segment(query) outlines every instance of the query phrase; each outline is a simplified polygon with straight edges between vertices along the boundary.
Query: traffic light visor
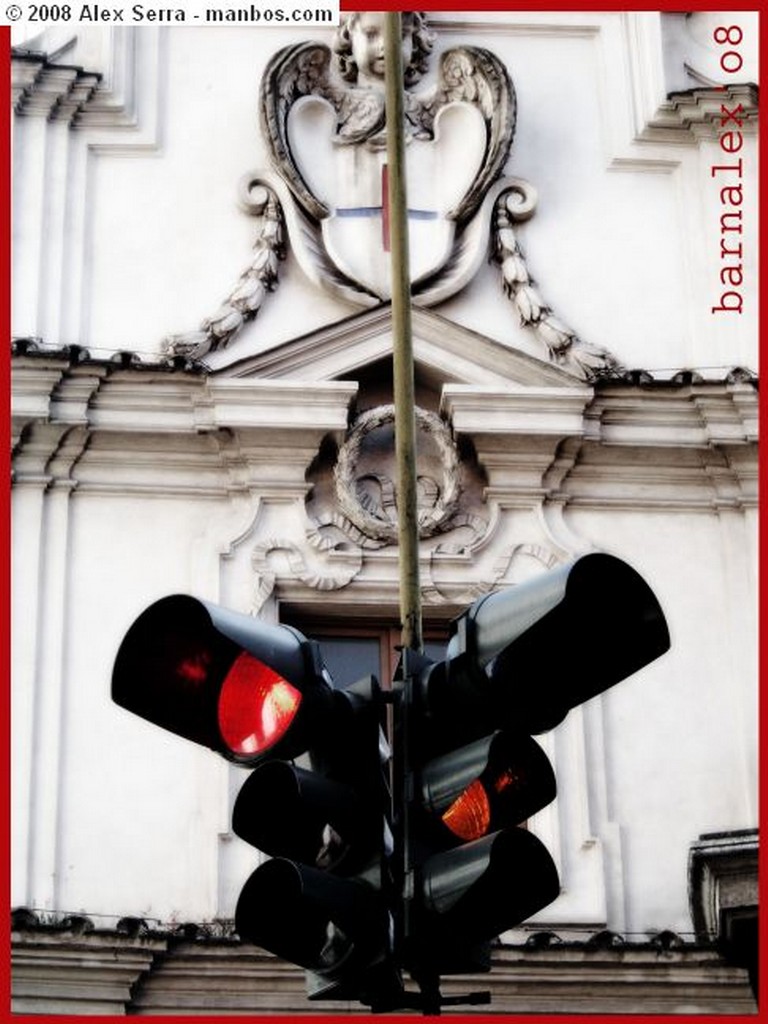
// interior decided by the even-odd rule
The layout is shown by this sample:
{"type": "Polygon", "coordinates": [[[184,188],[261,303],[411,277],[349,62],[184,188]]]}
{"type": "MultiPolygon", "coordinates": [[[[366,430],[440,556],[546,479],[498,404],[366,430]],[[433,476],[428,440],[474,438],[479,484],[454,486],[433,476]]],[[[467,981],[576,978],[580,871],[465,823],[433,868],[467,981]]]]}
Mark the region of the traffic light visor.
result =
{"type": "Polygon", "coordinates": [[[547,731],[560,723],[569,711],[650,664],[670,648],[670,636],[663,610],[649,585],[630,565],[615,557],[600,553],[590,553],[527,581],[480,598],[455,623],[446,661],[435,665],[426,681],[426,700],[431,718],[431,736],[436,750],[501,727],[535,734],[547,731]]]}
{"type": "Polygon", "coordinates": [[[172,595],[153,604],[136,619],[124,637],[115,661],[112,679],[112,698],[117,704],[147,720],[189,740],[207,746],[231,759],[253,763],[282,743],[298,747],[285,753],[298,754],[305,750],[303,729],[292,729],[299,714],[305,717],[305,687],[324,688],[308,668],[303,649],[309,642],[289,627],[277,626],[182,595],[172,595]]]}
{"type": "Polygon", "coordinates": [[[294,859],[326,869],[333,869],[344,863],[347,868],[350,861],[369,860],[377,845],[377,837],[381,830],[381,818],[359,795],[353,787],[283,761],[271,760],[256,767],[242,787],[235,802],[232,821],[233,831],[248,843],[270,856],[294,859]]]}
{"type": "Polygon", "coordinates": [[[283,858],[273,858],[257,868],[247,881],[240,895],[235,912],[235,926],[240,938],[253,942],[283,959],[322,974],[332,974],[343,966],[361,965],[383,949],[387,935],[387,915],[380,895],[365,883],[358,880],[341,878],[283,858]]]}
{"type": "Polygon", "coordinates": [[[529,831],[519,828],[508,828],[453,850],[436,854],[425,863],[421,872],[422,891],[426,909],[436,915],[436,939],[442,934],[448,942],[451,934],[470,940],[489,940],[525,920],[556,899],[559,894],[559,880],[555,864],[543,843],[529,831]]]}

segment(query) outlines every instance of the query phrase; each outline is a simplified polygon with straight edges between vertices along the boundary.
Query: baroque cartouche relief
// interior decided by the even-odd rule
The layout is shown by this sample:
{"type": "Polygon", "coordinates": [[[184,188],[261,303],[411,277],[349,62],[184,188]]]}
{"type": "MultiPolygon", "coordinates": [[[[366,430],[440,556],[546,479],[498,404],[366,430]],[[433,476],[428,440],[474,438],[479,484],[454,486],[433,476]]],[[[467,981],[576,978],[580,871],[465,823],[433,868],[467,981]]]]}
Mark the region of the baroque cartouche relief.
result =
{"type": "MultiPolygon", "coordinates": [[[[197,359],[233,343],[244,325],[255,317],[278,281],[279,262],[289,248],[308,278],[324,291],[362,308],[388,302],[391,292],[382,13],[360,12],[346,15],[331,45],[311,42],[294,43],[275,54],[265,70],[260,89],[261,128],[275,171],[245,174],[240,185],[241,206],[261,221],[250,260],[222,305],[195,330],[166,338],[167,353],[197,359]]],[[[536,190],[522,179],[502,177],[513,143],[517,112],[515,91],[508,69],[490,50],[470,45],[455,46],[439,54],[435,85],[416,88],[429,67],[436,41],[423,12],[403,12],[404,126],[412,302],[425,306],[435,305],[462,290],[490,257],[499,267],[501,284],[523,326],[533,332],[547,357],[584,380],[615,373],[621,366],[608,351],[582,341],[543,298],[532,277],[514,231],[515,224],[531,218],[536,208],[536,190]]]]}

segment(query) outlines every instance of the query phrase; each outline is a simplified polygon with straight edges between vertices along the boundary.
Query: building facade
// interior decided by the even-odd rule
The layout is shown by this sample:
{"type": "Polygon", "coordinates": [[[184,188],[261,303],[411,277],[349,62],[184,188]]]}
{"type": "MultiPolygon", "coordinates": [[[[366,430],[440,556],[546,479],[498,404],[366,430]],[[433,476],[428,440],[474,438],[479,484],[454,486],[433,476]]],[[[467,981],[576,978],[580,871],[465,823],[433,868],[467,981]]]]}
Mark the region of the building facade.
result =
{"type": "MultiPolygon", "coordinates": [[[[238,892],[260,856],[231,832],[231,810],[244,770],[129,715],[110,701],[110,674],[120,639],[140,611],[163,594],[186,593],[318,636],[339,686],[371,670],[389,685],[399,629],[390,298],[380,75],[364,16],[346,17],[341,28],[78,27],[20,39],[13,53],[14,120],[13,487],[13,985],[15,1013],[358,1013],[358,1005],[307,1003],[300,972],[237,940],[231,925],[238,892]]],[[[561,897],[498,944],[495,972],[471,986],[493,988],[492,1012],[755,1013],[757,811],[757,313],[757,22],[754,13],[430,12],[408,21],[406,115],[417,418],[421,581],[426,639],[440,650],[452,619],[479,595],[514,585],[589,551],[604,550],[635,565],[657,593],[671,629],[671,652],[540,737],[558,778],[558,799],[527,823],[551,850],[561,879],[561,897]]],[[[601,644],[598,616],[582,643],[601,644]]]]}

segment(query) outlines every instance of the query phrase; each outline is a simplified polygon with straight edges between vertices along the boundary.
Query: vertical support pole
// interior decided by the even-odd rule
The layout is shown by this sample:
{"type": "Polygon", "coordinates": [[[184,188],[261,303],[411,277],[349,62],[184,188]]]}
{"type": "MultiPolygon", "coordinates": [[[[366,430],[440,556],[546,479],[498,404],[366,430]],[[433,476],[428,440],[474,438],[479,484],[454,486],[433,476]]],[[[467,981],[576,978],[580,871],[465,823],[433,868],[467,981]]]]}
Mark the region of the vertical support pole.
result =
{"type": "Polygon", "coordinates": [[[415,397],[410,296],[410,274],[408,238],[403,99],[402,20],[399,11],[385,13],[385,59],[388,189],[390,224],[394,399],[395,411],[395,444],[397,464],[397,497],[402,643],[405,650],[421,651],[423,647],[418,552],[418,511],[417,507],[415,397]]]}
{"type": "Polygon", "coordinates": [[[393,796],[393,828],[395,836],[393,871],[396,896],[395,917],[395,958],[402,960],[410,946],[413,875],[410,857],[410,834],[409,811],[413,782],[410,753],[410,724],[414,692],[414,672],[423,648],[418,549],[415,394],[411,318],[403,101],[404,75],[402,52],[402,19],[399,12],[385,12],[384,31],[388,183],[387,196],[390,232],[395,438],[397,469],[397,496],[402,659],[401,664],[401,682],[394,695],[393,796]]]}

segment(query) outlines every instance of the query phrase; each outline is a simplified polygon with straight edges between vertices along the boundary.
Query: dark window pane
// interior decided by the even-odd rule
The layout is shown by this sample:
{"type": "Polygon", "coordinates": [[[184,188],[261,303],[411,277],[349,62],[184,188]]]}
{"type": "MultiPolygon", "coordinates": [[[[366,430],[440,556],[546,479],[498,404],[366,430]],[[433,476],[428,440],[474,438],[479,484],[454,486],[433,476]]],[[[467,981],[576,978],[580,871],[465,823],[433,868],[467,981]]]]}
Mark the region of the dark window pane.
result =
{"type": "Polygon", "coordinates": [[[382,672],[380,661],[380,643],[377,637],[351,637],[315,636],[320,645],[324,661],[334,681],[336,687],[342,689],[364,676],[372,674],[381,680],[382,672]]]}

